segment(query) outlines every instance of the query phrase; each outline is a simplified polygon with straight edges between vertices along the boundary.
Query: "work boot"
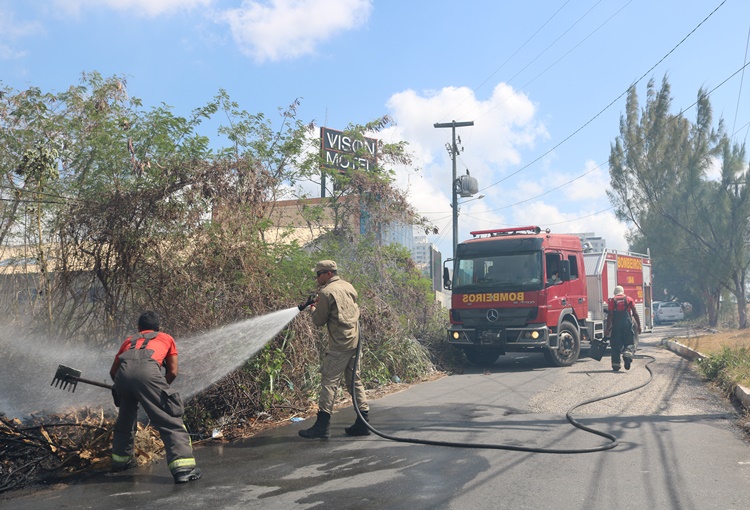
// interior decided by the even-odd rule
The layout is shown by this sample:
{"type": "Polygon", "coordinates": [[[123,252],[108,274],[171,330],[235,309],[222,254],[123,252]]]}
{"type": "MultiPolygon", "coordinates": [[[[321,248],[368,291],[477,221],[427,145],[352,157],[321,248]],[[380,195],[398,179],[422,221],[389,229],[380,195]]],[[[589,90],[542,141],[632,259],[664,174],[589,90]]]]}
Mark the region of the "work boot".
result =
{"type": "Polygon", "coordinates": [[[315,424],[309,429],[299,431],[299,435],[304,438],[311,439],[319,438],[320,439],[328,439],[330,436],[330,420],[331,416],[329,413],[322,411],[318,411],[315,424]]]}
{"type": "Polygon", "coordinates": [[[351,426],[345,428],[346,434],[350,436],[365,436],[370,435],[370,431],[365,422],[369,422],[368,411],[366,410],[360,410],[362,417],[357,416],[355,423],[351,426]]]}
{"type": "Polygon", "coordinates": [[[618,372],[620,369],[621,368],[620,365],[616,365],[614,364],[612,365],[612,369],[614,372],[618,372]]]}
{"type": "Polygon", "coordinates": [[[629,370],[631,368],[632,358],[628,353],[627,353],[623,355],[624,365],[625,370],[629,370]]]}
{"type": "Polygon", "coordinates": [[[125,462],[120,462],[112,461],[111,471],[116,473],[124,471],[133,468],[137,467],[137,462],[135,459],[131,459],[125,462]]]}
{"type": "Polygon", "coordinates": [[[179,469],[173,472],[173,476],[175,484],[186,483],[201,478],[202,474],[201,469],[197,467],[179,469]]]}

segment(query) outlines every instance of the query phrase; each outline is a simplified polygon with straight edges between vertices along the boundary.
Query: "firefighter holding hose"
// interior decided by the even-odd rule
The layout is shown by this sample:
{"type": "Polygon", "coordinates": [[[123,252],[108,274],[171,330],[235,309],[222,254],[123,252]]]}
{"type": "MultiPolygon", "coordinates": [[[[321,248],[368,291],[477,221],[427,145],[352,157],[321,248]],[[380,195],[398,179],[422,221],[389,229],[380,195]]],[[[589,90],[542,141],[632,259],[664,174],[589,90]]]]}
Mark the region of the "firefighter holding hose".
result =
{"type": "Polygon", "coordinates": [[[604,335],[605,340],[610,338],[611,358],[612,371],[618,372],[621,367],[621,356],[624,363],[625,370],[630,369],[635,349],[634,343],[636,330],[639,335],[642,330],[639,316],[636,310],[634,300],[625,294],[623,287],[618,285],[614,290],[614,296],[608,300],[608,309],[607,320],[604,335]]]}
{"type": "MultiPolygon", "coordinates": [[[[331,260],[323,260],[318,262],[314,270],[319,288],[317,297],[299,306],[300,310],[311,306],[313,324],[317,326],[327,326],[329,339],[328,348],[321,362],[321,388],[319,396],[317,418],[315,423],[311,428],[298,431],[301,437],[310,439],[319,438],[324,439],[330,437],[330,420],[340,379],[344,374],[347,390],[350,394],[353,380],[357,405],[363,418],[368,419],[369,409],[363,384],[360,379],[359,366],[355,366],[359,337],[359,322],[360,312],[357,302],[358,295],[354,287],[339,276],[336,262],[331,260]]],[[[358,415],[355,424],[344,429],[347,435],[354,436],[365,436],[371,434],[363,420],[358,415]]]]}

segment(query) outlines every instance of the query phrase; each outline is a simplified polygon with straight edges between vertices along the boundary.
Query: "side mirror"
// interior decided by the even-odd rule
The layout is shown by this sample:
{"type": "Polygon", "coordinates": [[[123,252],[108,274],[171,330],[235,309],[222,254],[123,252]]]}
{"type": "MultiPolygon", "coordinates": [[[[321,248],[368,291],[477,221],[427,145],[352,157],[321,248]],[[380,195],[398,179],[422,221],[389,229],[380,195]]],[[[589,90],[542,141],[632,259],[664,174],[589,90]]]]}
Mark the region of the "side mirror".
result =
{"type": "Polygon", "coordinates": [[[561,260],[560,264],[560,268],[559,275],[561,280],[565,282],[566,281],[570,281],[570,260],[561,260]]]}
{"type": "Polygon", "coordinates": [[[449,290],[451,290],[451,280],[449,271],[447,267],[444,267],[443,276],[443,281],[444,289],[449,290]]]}

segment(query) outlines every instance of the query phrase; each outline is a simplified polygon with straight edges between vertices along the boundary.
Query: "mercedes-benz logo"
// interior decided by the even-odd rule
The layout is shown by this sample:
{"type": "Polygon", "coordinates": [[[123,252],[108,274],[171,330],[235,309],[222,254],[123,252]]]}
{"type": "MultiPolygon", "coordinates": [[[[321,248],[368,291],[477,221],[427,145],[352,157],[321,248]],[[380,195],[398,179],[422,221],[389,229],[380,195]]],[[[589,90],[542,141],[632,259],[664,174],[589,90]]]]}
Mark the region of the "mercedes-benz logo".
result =
{"type": "Polygon", "coordinates": [[[488,321],[493,322],[497,321],[498,317],[499,319],[499,314],[497,310],[495,309],[491,309],[487,312],[486,316],[488,320],[488,321]]]}

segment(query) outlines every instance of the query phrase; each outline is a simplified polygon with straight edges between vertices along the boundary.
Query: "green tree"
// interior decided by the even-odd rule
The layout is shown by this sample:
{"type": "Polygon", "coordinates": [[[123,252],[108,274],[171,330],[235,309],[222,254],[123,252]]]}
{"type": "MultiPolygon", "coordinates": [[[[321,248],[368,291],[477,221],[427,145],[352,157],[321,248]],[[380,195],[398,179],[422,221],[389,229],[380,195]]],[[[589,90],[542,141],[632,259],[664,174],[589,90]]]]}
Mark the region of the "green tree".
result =
{"type": "Polygon", "coordinates": [[[682,114],[674,115],[669,112],[671,104],[670,87],[666,77],[658,91],[652,80],[648,85],[646,105],[640,111],[635,87],[629,91],[625,113],[620,123],[620,134],[612,146],[609,160],[612,189],[609,195],[619,217],[633,224],[650,246],[657,247],[663,253],[655,258],[663,268],[672,263],[674,275],[689,280],[703,298],[712,326],[718,319],[718,290],[723,286],[733,293],[737,301],[741,327],[747,327],[745,308],[744,275],[747,270],[747,254],[745,241],[748,235],[747,215],[748,197],[745,191],[744,151],[736,147],[730,148],[721,120],[714,129],[710,101],[704,89],[698,92],[695,123],[688,121],[682,114]],[[707,179],[708,171],[717,161],[721,164],[723,176],[720,184],[707,179]]]}

